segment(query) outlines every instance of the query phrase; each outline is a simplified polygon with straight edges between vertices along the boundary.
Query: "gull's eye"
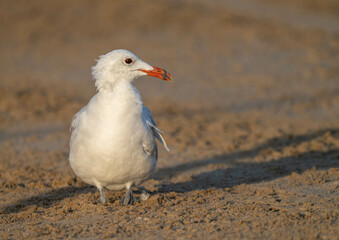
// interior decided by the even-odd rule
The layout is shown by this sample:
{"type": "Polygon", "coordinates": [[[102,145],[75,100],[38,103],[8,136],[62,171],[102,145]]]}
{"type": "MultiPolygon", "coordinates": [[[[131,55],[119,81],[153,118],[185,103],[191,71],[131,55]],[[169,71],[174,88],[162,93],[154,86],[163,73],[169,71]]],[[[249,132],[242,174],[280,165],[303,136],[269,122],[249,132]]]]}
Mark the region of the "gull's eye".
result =
{"type": "Polygon", "coordinates": [[[123,61],[127,64],[129,64],[133,63],[133,59],[129,58],[127,58],[123,61]]]}

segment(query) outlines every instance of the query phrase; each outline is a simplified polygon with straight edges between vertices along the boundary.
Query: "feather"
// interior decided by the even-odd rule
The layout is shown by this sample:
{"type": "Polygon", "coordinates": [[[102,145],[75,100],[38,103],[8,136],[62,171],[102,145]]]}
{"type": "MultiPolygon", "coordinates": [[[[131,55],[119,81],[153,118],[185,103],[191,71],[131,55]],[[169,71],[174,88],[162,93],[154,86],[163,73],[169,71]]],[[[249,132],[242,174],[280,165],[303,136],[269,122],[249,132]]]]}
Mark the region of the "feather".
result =
{"type": "Polygon", "coordinates": [[[152,132],[154,137],[158,139],[159,141],[164,147],[167,151],[171,151],[170,150],[167,145],[165,140],[162,135],[163,133],[164,132],[157,128],[154,120],[149,109],[147,107],[143,106],[143,115],[146,119],[146,123],[150,128],[152,132]]]}

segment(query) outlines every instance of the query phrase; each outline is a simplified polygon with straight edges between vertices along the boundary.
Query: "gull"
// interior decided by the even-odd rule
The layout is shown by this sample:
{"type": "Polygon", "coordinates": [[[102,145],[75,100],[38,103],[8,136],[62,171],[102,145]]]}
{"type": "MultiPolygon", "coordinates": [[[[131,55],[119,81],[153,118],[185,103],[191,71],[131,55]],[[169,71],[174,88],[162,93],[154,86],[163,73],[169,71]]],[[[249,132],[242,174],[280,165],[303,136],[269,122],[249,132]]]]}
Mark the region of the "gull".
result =
{"type": "Polygon", "coordinates": [[[155,170],[158,158],[158,152],[156,138],[168,152],[169,150],[161,132],[157,127],[149,109],[144,106],[139,91],[131,84],[134,80],[145,75],[156,77],[170,82],[173,78],[166,70],[149,65],[128,50],[117,49],[99,57],[96,65],[92,67],[92,75],[98,92],[93,96],[87,105],[74,115],[70,128],[71,133],[69,161],[74,173],[86,183],[94,186],[99,190],[101,203],[106,203],[105,190],[127,190],[120,202],[124,205],[133,204],[136,200],[133,196],[132,187],[137,186],[152,177],[155,170]]]}

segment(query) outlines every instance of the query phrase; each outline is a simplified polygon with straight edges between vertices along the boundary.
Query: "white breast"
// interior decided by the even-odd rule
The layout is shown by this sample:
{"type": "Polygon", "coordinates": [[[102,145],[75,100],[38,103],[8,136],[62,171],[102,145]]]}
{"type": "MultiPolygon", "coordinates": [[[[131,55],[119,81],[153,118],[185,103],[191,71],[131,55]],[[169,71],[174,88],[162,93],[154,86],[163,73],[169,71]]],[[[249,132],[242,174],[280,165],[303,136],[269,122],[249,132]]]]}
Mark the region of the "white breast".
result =
{"type": "Polygon", "coordinates": [[[136,185],[149,178],[155,170],[156,162],[152,157],[143,150],[143,143],[156,143],[148,127],[142,118],[142,102],[139,94],[135,88],[129,83],[122,83],[117,87],[118,91],[114,91],[110,93],[100,92],[93,97],[81,115],[74,132],[75,136],[72,140],[70,159],[71,166],[75,173],[86,182],[93,185],[99,184],[105,187],[116,190],[124,188],[126,182],[134,181],[136,185]]]}

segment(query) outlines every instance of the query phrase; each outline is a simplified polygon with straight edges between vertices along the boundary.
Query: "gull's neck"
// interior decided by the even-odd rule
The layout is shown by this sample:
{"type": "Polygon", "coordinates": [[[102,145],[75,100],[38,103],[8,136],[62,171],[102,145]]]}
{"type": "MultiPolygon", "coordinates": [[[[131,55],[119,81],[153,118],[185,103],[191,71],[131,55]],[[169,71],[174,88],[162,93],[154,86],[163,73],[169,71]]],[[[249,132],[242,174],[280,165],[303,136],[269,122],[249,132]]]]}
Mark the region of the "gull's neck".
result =
{"type": "Polygon", "coordinates": [[[123,81],[119,81],[115,83],[109,88],[103,88],[99,89],[98,95],[101,97],[107,97],[115,99],[121,103],[130,103],[143,104],[139,91],[135,88],[131,82],[123,81]]]}

